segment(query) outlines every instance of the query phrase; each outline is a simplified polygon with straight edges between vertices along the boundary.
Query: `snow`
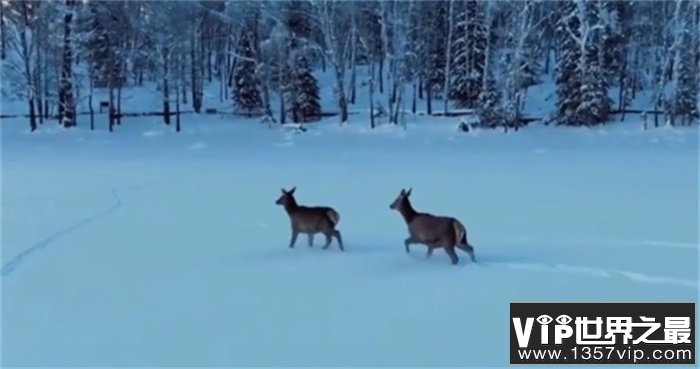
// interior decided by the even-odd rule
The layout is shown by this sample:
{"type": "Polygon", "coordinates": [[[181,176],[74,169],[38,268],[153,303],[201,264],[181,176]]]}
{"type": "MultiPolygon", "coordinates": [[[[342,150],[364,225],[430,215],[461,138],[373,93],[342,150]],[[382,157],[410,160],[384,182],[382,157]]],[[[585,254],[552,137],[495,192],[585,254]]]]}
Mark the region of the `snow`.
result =
{"type": "Polygon", "coordinates": [[[51,121],[30,134],[25,119],[5,119],[2,123],[2,331],[2,366],[455,366],[507,366],[509,302],[530,301],[698,301],[698,127],[641,131],[641,122],[628,121],[596,129],[530,126],[518,132],[484,131],[456,132],[460,118],[407,117],[407,128],[384,125],[371,130],[365,113],[350,115],[351,122],[340,127],[335,116],[310,125],[301,133],[259,123],[259,119],[184,115],[180,134],[156,117],[127,118],[110,135],[103,116],[98,116],[97,131],[89,131],[84,116],[76,129],[65,131],[51,121]],[[463,252],[456,267],[440,249],[428,260],[423,246],[413,246],[411,255],[404,253],[405,223],[388,206],[402,188],[410,188],[416,209],[458,217],[465,225],[479,263],[473,264],[463,252]],[[294,249],[288,248],[290,229],[285,212],[274,204],[282,189],[296,186],[300,204],[334,206],[341,214],[340,227],[347,252],[340,252],[336,244],[322,251],[322,236],[311,249],[302,235],[294,249]]]}
{"type": "MultiPolygon", "coordinates": [[[[406,114],[407,128],[385,124],[370,130],[367,86],[358,89],[356,104],[350,107],[350,123],[340,126],[336,116],[311,124],[278,126],[232,115],[231,100],[220,101],[218,81],[205,86],[203,109],[216,108],[222,115],[183,114],[180,134],[157,117],[127,117],[109,134],[105,114],[96,115],[96,131],[89,131],[89,117],[80,115],[77,128],[66,131],[50,120],[29,134],[26,117],[1,120],[2,148],[2,353],[3,367],[28,366],[507,366],[509,302],[528,301],[698,301],[698,127],[661,127],[644,131],[638,115],[600,128],[563,128],[534,123],[517,132],[455,129],[460,121],[473,122],[473,116],[426,117],[424,100],[418,101],[417,115],[406,114]],[[427,260],[425,246],[413,246],[411,255],[404,253],[405,223],[389,206],[401,189],[411,187],[417,210],[455,216],[465,224],[478,264],[459,252],[460,265],[454,267],[441,249],[427,260]],[[323,251],[321,236],[310,249],[304,236],[289,250],[290,227],[286,213],[274,203],[283,188],[295,187],[300,204],[334,206],[338,211],[346,252],[340,252],[336,244],[323,251]]],[[[153,82],[141,87],[126,87],[121,95],[123,112],[159,111],[162,97],[153,82]]],[[[552,79],[543,75],[543,83],[528,89],[524,115],[547,119],[557,100],[552,79]]],[[[335,82],[331,68],[318,74],[323,112],[338,111],[332,93],[335,82]]],[[[2,98],[1,114],[25,114],[25,101],[2,98]]],[[[642,91],[630,106],[643,109],[650,95],[642,91]]],[[[410,111],[412,86],[405,86],[404,111],[410,111]]],[[[107,91],[97,89],[94,98],[95,110],[107,91]]],[[[362,66],[356,83],[362,87],[367,71],[362,66]]],[[[79,110],[88,111],[83,87],[79,110]]],[[[435,99],[434,111],[442,113],[443,102],[435,99]]],[[[271,93],[271,107],[276,110],[278,95],[271,93]]],[[[385,102],[387,96],[376,93],[375,100],[385,102]]]]}

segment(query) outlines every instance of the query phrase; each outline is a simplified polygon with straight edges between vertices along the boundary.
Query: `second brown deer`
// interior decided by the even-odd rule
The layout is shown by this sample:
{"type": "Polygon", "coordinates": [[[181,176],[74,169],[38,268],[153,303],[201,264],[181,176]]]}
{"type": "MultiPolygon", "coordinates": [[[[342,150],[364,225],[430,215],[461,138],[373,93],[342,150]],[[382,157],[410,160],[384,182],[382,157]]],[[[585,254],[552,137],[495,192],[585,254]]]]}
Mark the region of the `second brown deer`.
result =
{"type": "Polygon", "coordinates": [[[309,247],[313,247],[313,238],[315,234],[321,233],[325,235],[326,239],[326,243],[322,249],[328,249],[334,236],[337,240],[341,251],[344,251],[341,233],[336,229],[340,219],[340,215],[335,209],[325,206],[303,206],[298,204],[294,197],[295,187],[290,190],[281,189],[282,193],[275,204],[283,206],[290,219],[292,231],[289,247],[293,248],[300,233],[307,234],[309,247]]]}
{"type": "Polygon", "coordinates": [[[467,241],[466,230],[463,224],[455,218],[446,216],[437,216],[429,213],[417,212],[413,207],[409,199],[412,189],[406,190],[402,189],[398,196],[390,205],[390,209],[398,211],[403,217],[408,227],[409,237],[404,240],[406,253],[410,253],[410,244],[424,244],[429,248],[425,257],[430,257],[435,248],[444,248],[450,259],[453,265],[458,264],[459,260],[454,249],[457,248],[469,254],[472,262],[476,261],[474,253],[474,249],[467,241]]]}

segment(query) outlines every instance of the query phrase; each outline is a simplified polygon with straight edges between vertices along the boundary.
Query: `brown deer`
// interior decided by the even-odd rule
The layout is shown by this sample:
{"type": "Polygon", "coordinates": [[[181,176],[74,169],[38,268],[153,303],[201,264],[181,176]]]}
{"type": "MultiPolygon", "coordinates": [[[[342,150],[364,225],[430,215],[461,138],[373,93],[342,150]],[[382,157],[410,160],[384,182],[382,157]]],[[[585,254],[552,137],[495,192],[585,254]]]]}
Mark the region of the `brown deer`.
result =
{"type": "Polygon", "coordinates": [[[313,238],[316,233],[323,233],[326,237],[326,243],[322,249],[328,249],[333,237],[337,238],[340,250],[344,251],[342,239],[340,232],[336,228],[340,219],[339,213],[331,207],[319,206],[310,207],[298,205],[294,197],[295,187],[288,191],[281,189],[282,194],[275,203],[284,207],[291,221],[292,233],[289,247],[293,248],[300,232],[308,235],[308,241],[309,247],[313,247],[313,238]]]}
{"type": "Polygon", "coordinates": [[[409,199],[412,188],[407,191],[403,188],[399,195],[390,205],[390,209],[398,211],[403,217],[408,227],[409,237],[404,241],[406,253],[410,253],[409,245],[414,244],[425,244],[428,248],[426,258],[431,256],[435,248],[444,248],[450,258],[453,265],[458,264],[459,260],[455,251],[455,247],[469,254],[472,262],[476,262],[474,253],[474,249],[467,241],[466,230],[463,224],[458,220],[452,217],[442,216],[438,216],[427,213],[417,212],[413,207],[409,199]]]}

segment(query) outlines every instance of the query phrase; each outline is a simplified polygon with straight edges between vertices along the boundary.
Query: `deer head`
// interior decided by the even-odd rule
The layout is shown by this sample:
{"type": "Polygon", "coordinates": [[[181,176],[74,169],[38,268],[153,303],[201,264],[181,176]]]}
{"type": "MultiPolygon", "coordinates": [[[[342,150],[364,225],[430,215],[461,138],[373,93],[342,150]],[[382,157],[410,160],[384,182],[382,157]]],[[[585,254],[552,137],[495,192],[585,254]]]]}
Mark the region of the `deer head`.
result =
{"type": "Polygon", "coordinates": [[[275,204],[279,205],[286,206],[290,205],[295,202],[293,195],[295,191],[296,187],[293,187],[292,189],[288,191],[282,188],[281,190],[282,194],[276,201],[275,204]]]}
{"type": "Polygon", "coordinates": [[[400,210],[405,207],[405,206],[408,202],[408,199],[411,193],[412,189],[413,188],[409,188],[408,192],[404,189],[403,188],[397,197],[390,205],[390,209],[395,210],[400,210]]]}

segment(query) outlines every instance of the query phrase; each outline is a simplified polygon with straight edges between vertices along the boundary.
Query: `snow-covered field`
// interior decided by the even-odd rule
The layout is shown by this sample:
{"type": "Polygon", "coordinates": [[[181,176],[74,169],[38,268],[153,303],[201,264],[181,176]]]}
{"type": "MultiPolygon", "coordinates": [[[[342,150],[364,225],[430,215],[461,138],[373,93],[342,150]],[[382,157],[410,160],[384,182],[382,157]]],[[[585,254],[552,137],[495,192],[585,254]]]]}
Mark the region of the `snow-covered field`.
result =
{"type": "Polygon", "coordinates": [[[516,133],[476,131],[467,134],[455,132],[455,119],[409,118],[408,129],[384,126],[372,131],[360,116],[341,128],[334,117],[297,134],[248,120],[187,115],[179,135],[156,118],[130,118],[114,133],[86,130],[86,123],[66,133],[52,122],[30,135],[25,119],[2,121],[2,366],[332,366],[507,366],[509,302],[523,301],[698,301],[698,127],[641,131],[639,123],[618,123],[604,128],[576,129],[532,126],[516,133]],[[403,251],[407,230],[401,217],[388,206],[402,188],[413,187],[412,201],[418,210],[458,217],[467,227],[479,264],[472,264],[462,252],[459,266],[452,266],[442,250],[426,260],[424,246],[414,246],[411,256],[403,251]],[[341,253],[335,244],[323,251],[320,236],[312,249],[301,236],[295,249],[288,249],[290,230],[286,213],[274,203],[283,188],[295,187],[299,203],[334,206],[340,213],[346,252],[341,253]]]}

